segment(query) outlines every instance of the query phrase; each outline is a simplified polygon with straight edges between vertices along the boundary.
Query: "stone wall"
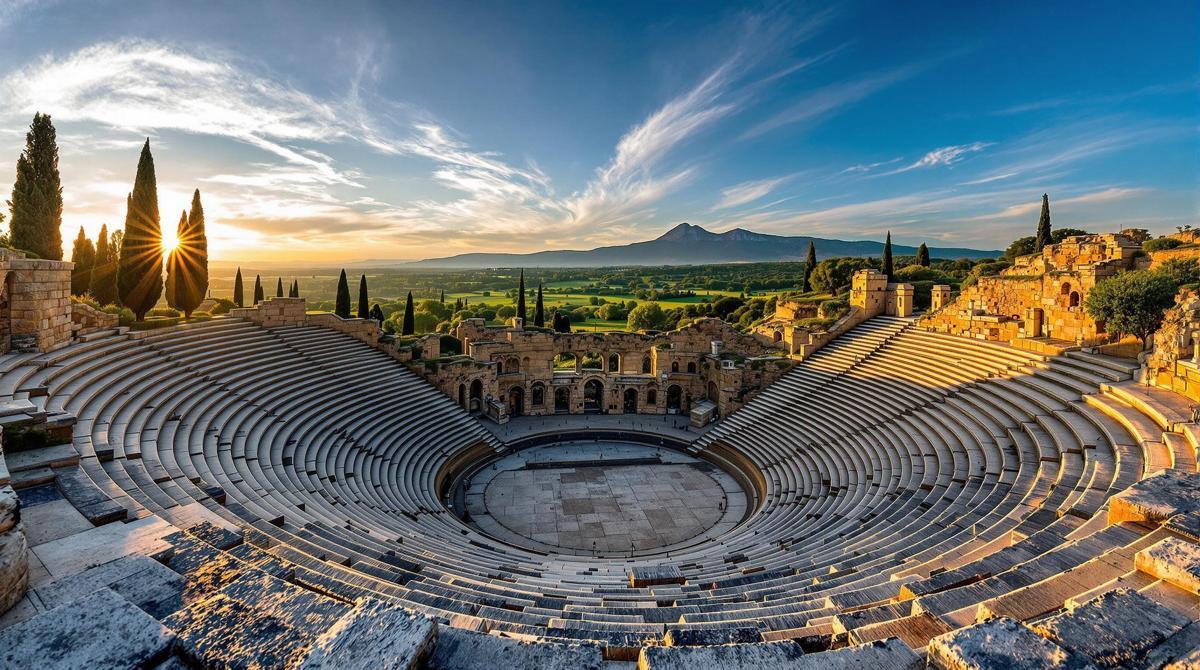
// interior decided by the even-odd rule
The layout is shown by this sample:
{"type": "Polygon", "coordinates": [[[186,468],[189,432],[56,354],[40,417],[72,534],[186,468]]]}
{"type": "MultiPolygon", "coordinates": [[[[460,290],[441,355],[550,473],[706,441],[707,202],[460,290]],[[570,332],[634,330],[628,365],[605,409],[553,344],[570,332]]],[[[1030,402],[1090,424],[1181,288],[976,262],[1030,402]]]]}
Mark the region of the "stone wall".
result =
{"type": "Polygon", "coordinates": [[[2,351],[46,352],[62,347],[70,342],[72,334],[72,310],[70,296],[70,275],[74,263],[61,261],[28,259],[19,251],[0,249],[0,347],[2,351]]]}
{"type": "Polygon", "coordinates": [[[99,331],[118,328],[119,318],[116,314],[112,314],[98,310],[85,303],[71,301],[72,335],[76,337],[99,331]]]}
{"type": "Polygon", "coordinates": [[[1146,383],[1168,389],[1196,401],[1200,401],[1200,298],[1195,291],[1184,289],[1176,298],[1176,305],[1165,312],[1163,324],[1152,338],[1153,351],[1145,355],[1143,376],[1146,383]]]}

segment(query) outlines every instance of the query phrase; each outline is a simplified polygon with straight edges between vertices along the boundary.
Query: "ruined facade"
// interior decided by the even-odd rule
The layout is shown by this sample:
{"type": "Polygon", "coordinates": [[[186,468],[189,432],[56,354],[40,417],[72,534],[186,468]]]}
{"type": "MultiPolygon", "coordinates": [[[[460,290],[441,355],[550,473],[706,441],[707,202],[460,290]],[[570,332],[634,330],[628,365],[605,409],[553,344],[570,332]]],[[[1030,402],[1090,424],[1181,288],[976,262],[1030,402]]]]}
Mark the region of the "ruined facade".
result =
{"type": "Polygon", "coordinates": [[[1047,245],[1040,253],[1017,257],[1013,265],[995,276],[981,277],[975,285],[965,288],[955,301],[943,304],[949,287],[936,287],[933,307],[922,323],[933,330],[993,341],[1005,341],[1036,350],[1051,350],[1068,346],[1091,346],[1109,341],[1103,325],[1087,315],[1084,305],[1088,292],[1099,282],[1123,271],[1147,267],[1150,259],[1140,250],[1144,236],[1134,231],[1071,237],[1058,244],[1047,245]]]}
{"type": "Polygon", "coordinates": [[[72,335],[72,311],[70,295],[70,275],[74,264],[69,262],[26,258],[22,252],[0,248],[0,351],[45,352],[67,345],[72,335]]]}

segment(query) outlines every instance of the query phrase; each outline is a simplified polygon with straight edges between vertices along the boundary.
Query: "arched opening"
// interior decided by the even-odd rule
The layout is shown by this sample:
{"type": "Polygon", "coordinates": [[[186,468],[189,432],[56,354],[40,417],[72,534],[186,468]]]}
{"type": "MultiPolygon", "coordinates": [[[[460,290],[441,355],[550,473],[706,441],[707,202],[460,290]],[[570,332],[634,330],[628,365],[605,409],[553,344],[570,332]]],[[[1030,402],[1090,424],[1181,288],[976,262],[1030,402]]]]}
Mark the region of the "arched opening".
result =
{"type": "Polygon", "coordinates": [[[1073,308],[1079,306],[1080,302],[1080,297],[1078,292],[1072,291],[1069,296],[1069,307],[1073,308]]]}
{"type": "Polygon", "coordinates": [[[482,384],[480,380],[477,379],[472,382],[470,388],[470,397],[468,409],[471,412],[478,412],[482,410],[482,399],[483,397],[482,384]]]}
{"type": "Polygon", "coordinates": [[[497,375],[501,375],[505,374],[504,361],[497,361],[497,375]]]}
{"type": "Polygon", "coordinates": [[[641,370],[643,374],[651,374],[651,359],[649,355],[645,355],[642,360],[642,368],[641,370]]]}
{"type": "Polygon", "coordinates": [[[619,354],[614,353],[609,356],[608,363],[608,372],[612,373],[616,373],[620,371],[620,358],[619,354]]]}
{"type": "Polygon", "coordinates": [[[1071,291],[1071,284],[1068,282],[1066,282],[1061,285],[1060,294],[1063,295],[1068,295],[1071,291]]]}
{"type": "Polygon", "coordinates": [[[652,388],[647,391],[646,398],[646,403],[651,406],[657,406],[657,390],[652,388]]]}
{"type": "Polygon", "coordinates": [[[542,407],[544,404],[544,400],[545,388],[543,384],[539,382],[532,384],[531,393],[531,404],[535,407],[542,407]]]}
{"type": "Polygon", "coordinates": [[[604,388],[602,383],[596,379],[592,379],[584,384],[584,413],[601,413],[604,408],[604,388]]]}
{"type": "Polygon", "coordinates": [[[603,371],[603,359],[600,353],[592,352],[588,352],[582,357],[581,368],[585,370],[603,371]]]}
{"type": "Polygon", "coordinates": [[[679,371],[679,365],[678,361],[672,361],[671,368],[672,373],[678,373],[679,371]]]}
{"type": "Polygon", "coordinates": [[[707,385],[707,399],[714,403],[718,403],[719,397],[719,392],[717,386],[714,381],[709,381],[707,385]]]}
{"type": "Polygon", "coordinates": [[[554,371],[559,372],[574,372],[577,368],[577,360],[575,355],[570,352],[559,353],[554,359],[553,364],[554,371]]]}
{"type": "Polygon", "coordinates": [[[523,415],[525,410],[524,405],[525,394],[524,389],[520,386],[513,386],[509,392],[508,412],[511,417],[515,417],[523,415]]]}
{"type": "Polygon", "coordinates": [[[562,386],[556,388],[554,393],[555,399],[555,413],[570,413],[570,387],[562,386]]]}
{"type": "Polygon", "coordinates": [[[505,369],[509,373],[517,373],[521,370],[519,359],[515,358],[512,358],[507,361],[505,369]]]}
{"type": "Polygon", "coordinates": [[[697,370],[696,362],[687,362],[687,372],[690,374],[695,374],[697,370]]]}
{"type": "Polygon", "coordinates": [[[466,388],[465,384],[460,384],[458,388],[458,404],[464,409],[468,409],[468,406],[466,396],[466,388]]]}
{"type": "Polygon", "coordinates": [[[773,332],[773,341],[775,342],[779,342],[782,340],[783,336],[782,332],[777,330],[773,332]]]}
{"type": "Polygon", "coordinates": [[[667,390],[667,409],[668,413],[676,413],[680,411],[682,407],[682,390],[680,386],[676,385],[670,385],[667,390]]]}
{"type": "Polygon", "coordinates": [[[629,388],[624,393],[623,412],[629,414],[637,413],[638,398],[638,394],[637,390],[633,388],[629,388]]]}

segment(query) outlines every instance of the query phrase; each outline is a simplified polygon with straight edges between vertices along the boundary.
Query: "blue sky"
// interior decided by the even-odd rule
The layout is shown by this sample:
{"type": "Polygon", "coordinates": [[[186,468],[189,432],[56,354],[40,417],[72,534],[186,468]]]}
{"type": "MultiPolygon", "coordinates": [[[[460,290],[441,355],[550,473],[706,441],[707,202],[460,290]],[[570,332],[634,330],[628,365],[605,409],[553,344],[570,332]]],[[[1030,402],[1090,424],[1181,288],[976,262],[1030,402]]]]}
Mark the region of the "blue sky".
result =
{"type": "Polygon", "coordinates": [[[462,251],[579,248],[647,239],[684,220],[719,231],[739,227],[771,233],[879,240],[888,229],[902,243],[999,248],[1034,229],[1041,193],[1050,193],[1054,225],[1105,231],[1134,226],[1162,233],[1200,220],[1200,10],[1195,2],[1095,2],[760,4],[635,2],[559,3],[36,2],[0,0],[0,155],[15,159],[33,111],[52,113],[61,138],[66,237],[121,223],[141,141],[149,136],[156,159],[164,224],[171,227],[195,187],[203,193],[215,257],[230,260],[344,260],[441,256],[462,251]]]}

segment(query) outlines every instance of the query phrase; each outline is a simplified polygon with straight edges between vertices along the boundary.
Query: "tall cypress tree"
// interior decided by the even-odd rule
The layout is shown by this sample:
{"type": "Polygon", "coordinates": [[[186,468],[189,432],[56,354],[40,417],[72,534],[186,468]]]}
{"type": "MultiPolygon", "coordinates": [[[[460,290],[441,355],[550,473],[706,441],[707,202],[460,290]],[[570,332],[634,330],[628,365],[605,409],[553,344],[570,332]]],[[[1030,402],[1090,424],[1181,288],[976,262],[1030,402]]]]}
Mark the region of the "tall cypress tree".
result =
{"type": "Polygon", "coordinates": [[[17,162],[16,175],[11,198],[8,202],[12,214],[10,224],[10,243],[15,248],[29,251],[44,259],[62,260],[63,250],[61,231],[63,203],[61,182],[58,165],[58,152],[55,129],[49,115],[36,113],[26,136],[26,147],[17,162]]]}
{"type": "Polygon", "coordinates": [[[71,261],[75,264],[71,276],[71,290],[73,295],[81,296],[88,292],[96,256],[96,251],[95,247],[81,226],[72,250],[71,261]]]}
{"type": "Polygon", "coordinates": [[[233,292],[233,302],[239,308],[244,307],[244,296],[242,275],[239,266],[235,276],[233,292]]]}
{"type": "Polygon", "coordinates": [[[281,298],[284,297],[284,293],[282,281],[282,277],[277,277],[277,284],[275,297],[281,298]]]}
{"type": "Polygon", "coordinates": [[[113,304],[117,299],[115,282],[116,274],[116,265],[118,249],[111,241],[106,224],[102,224],[95,247],[95,260],[90,279],[88,293],[101,305],[113,304]]]}
{"type": "Polygon", "coordinates": [[[883,251],[882,262],[883,268],[883,272],[887,277],[890,282],[893,278],[894,272],[891,240],[890,231],[888,231],[883,251]]]}
{"type": "Polygon", "coordinates": [[[296,298],[300,297],[299,293],[298,282],[299,281],[294,279],[289,292],[289,297],[296,298]]]}
{"type": "Polygon", "coordinates": [[[185,312],[188,317],[204,300],[208,291],[209,280],[208,265],[208,250],[204,214],[198,189],[194,191],[190,210],[187,214],[186,225],[181,224],[177,247],[174,253],[177,278],[175,289],[177,308],[185,312]]]}
{"type": "Polygon", "coordinates": [[[927,245],[923,241],[918,248],[917,253],[917,264],[923,267],[929,267],[931,262],[929,252],[927,245]]]}
{"type": "Polygon", "coordinates": [[[375,303],[371,309],[369,314],[370,318],[376,320],[382,327],[382,324],[385,319],[382,309],[378,303],[375,303]]]}
{"type": "Polygon", "coordinates": [[[522,268],[520,275],[518,294],[516,316],[520,318],[524,322],[526,318],[525,285],[523,272],[522,268]]]}
{"type": "Polygon", "coordinates": [[[357,314],[358,318],[363,319],[369,318],[370,314],[367,283],[365,274],[361,274],[360,279],[358,297],[358,305],[357,314]]]}
{"type": "Polygon", "coordinates": [[[545,327],[545,321],[543,295],[543,288],[541,283],[539,282],[537,293],[535,306],[534,325],[537,327],[545,327]]]}
{"type": "Polygon", "coordinates": [[[350,295],[345,270],[343,269],[340,274],[336,292],[335,309],[335,315],[346,320],[350,318],[351,308],[350,295]]]}
{"type": "Polygon", "coordinates": [[[405,310],[402,323],[402,335],[412,335],[415,331],[415,320],[413,296],[410,290],[407,295],[405,310]]]}
{"type": "MultiPolygon", "coordinates": [[[[186,279],[180,276],[184,272],[182,268],[180,246],[177,242],[176,248],[169,252],[166,262],[166,268],[165,297],[169,306],[174,309],[181,310],[181,293],[186,299],[186,279]]],[[[187,234],[188,223],[187,212],[183,211],[177,227],[177,240],[182,240],[187,234]]]]}
{"type": "Polygon", "coordinates": [[[1050,216],[1048,198],[1048,194],[1043,194],[1042,204],[1035,243],[1035,252],[1039,252],[1046,246],[1052,243],[1050,216]]]}
{"type": "Polygon", "coordinates": [[[445,305],[445,292],[443,288],[440,293],[440,302],[445,305]]]}
{"type": "Polygon", "coordinates": [[[127,199],[127,214],[120,254],[117,278],[118,295],[122,305],[133,311],[137,320],[141,321],[161,296],[163,287],[162,276],[163,253],[154,163],[147,138],[140,156],[133,190],[127,199]]]}
{"type": "Polygon", "coordinates": [[[802,290],[806,292],[812,291],[811,278],[813,272],[817,264],[817,258],[814,241],[810,239],[805,265],[802,290]]]}
{"type": "Polygon", "coordinates": [[[263,301],[265,296],[261,282],[261,275],[256,275],[253,298],[255,306],[263,301]]]}

